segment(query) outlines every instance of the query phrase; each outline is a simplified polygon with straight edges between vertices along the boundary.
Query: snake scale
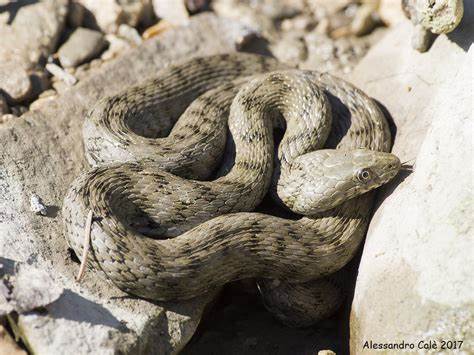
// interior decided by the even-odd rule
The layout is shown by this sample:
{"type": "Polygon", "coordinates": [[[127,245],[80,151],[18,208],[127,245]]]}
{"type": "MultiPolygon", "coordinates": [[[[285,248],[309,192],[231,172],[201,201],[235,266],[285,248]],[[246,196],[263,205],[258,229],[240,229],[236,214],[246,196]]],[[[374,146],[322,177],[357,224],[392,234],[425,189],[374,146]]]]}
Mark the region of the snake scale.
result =
{"type": "Polygon", "coordinates": [[[387,123],[376,103],[352,85],[328,74],[289,68],[271,58],[248,54],[234,53],[193,59],[164,68],[152,79],[99,101],[86,119],[83,132],[87,159],[93,167],[74,181],[64,201],[63,216],[68,242],[78,256],[83,250],[83,235],[87,213],[92,209],[94,217],[91,232],[89,266],[103,272],[118,288],[136,296],[161,301],[189,299],[214,289],[230,281],[257,277],[265,303],[281,320],[294,325],[308,324],[325,315],[337,291],[326,277],[341,269],[352,258],[364,235],[371,207],[372,195],[369,191],[389,181],[400,170],[400,161],[390,153],[391,139],[387,123]],[[299,215],[291,219],[253,212],[268,191],[279,204],[299,215]],[[275,132],[282,128],[284,132],[278,147],[275,132]]]}

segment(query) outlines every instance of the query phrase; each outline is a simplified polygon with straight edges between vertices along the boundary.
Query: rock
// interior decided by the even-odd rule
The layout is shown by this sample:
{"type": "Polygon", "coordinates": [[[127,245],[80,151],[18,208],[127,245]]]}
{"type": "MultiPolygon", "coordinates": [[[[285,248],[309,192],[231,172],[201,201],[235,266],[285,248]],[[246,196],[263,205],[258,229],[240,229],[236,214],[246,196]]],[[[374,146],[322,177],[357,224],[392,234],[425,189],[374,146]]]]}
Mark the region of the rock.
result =
{"type": "Polygon", "coordinates": [[[66,42],[62,45],[58,51],[58,56],[62,66],[65,67],[74,67],[86,61],[95,57],[104,49],[106,42],[102,33],[92,30],[84,28],[79,28],[74,31],[66,42]]]}
{"type": "MultiPolygon", "coordinates": [[[[26,263],[13,263],[0,269],[0,317],[12,312],[23,313],[42,307],[49,305],[60,297],[63,291],[59,285],[55,284],[51,277],[46,272],[31,266],[26,263]]],[[[8,263],[8,260],[4,260],[0,256],[0,264],[8,263]]]]}
{"type": "Polygon", "coordinates": [[[154,76],[159,69],[170,63],[192,57],[233,51],[237,39],[228,31],[227,22],[210,14],[194,15],[188,27],[168,31],[159,37],[151,39],[120,57],[101,66],[74,86],[58,94],[56,99],[36,110],[27,112],[22,119],[4,123],[0,130],[2,168],[0,172],[0,249],[4,261],[28,262],[31,266],[46,272],[56,285],[64,289],[60,297],[40,310],[19,314],[16,323],[22,337],[35,354],[58,354],[66,352],[81,354],[91,353],[110,354],[174,354],[179,352],[192,336],[208,303],[212,296],[204,296],[187,302],[175,303],[154,303],[128,296],[103,279],[100,273],[87,272],[80,284],[74,280],[79,266],[71,259],[63,232],[60,208],[66,191],[72,180],[86,168],[81,135],[84,116],[99,98],[111,94],[154,76]],[[30,213],[29,199],[33,192],[47,201],[50,212],[47,218],[30,213]]]}
{"type": "Polygon", "coordinates": [[[243,24],[253,31],[262,35],[269,40],[274,40],[277,36],[276,29],[274,21],[264,13],[260,7],[249,7],[237,0],[214,0],[211,4],[213,11],[219,16],[237,21],[243,24]]]}
{"type": "Polygon", "coordinates": [[[12,120],[14,120],[19,117],[15,116],[17,115],[11,114],[4,114],[4,115],[0,117],[0,124],[4,124],[12,120]]]}
{"type": "Polygon", "coordinates": [[[74,85],[77,81],[77,79],[72,75],[63,70],[61,67],[53,63],[48,63],[46,66],[46,70],[47,70],[56,78],[62,81],[68,85],[69,86],[70,86],[74,85]]]}
{"type": "Polygon", "coordinates": [[[461,21],[464,13],[463,0],[404,0],[402,3],[402,8],[405,14],[412,22],[414,26],[414,31],[412,37],[412,42],[413,48],[421,52],[427,51],[430,47],[434,36],[430,36],[430,33],[435,34],[448,33],[454,30],[461,21]]]}
{"type": "Polygon", "coordinates": [[[374,46],[354,71],[351,81],[383,104],[393,119],[397,131],[393,151],[403,160],[415,161],[413,174],[406,172],[380,193],[379,203],[369,228],[360,266],[352,305],[350,331],[351,353],[364,353],[363,346],[368,339],[378,343],[406,342],[415,344],[413,352],[426,352],[418,347],[420,341],[436,341],[439,352],[442,340],[464,341],[459,353],[471,353],[474,349],[474,294],[472,290],[472,271],[474,267],[472,252],[474,229],[473,223],[474,177],[471,162],[473,146],[472,80],[469,75],[472,67],[473,46],[472,42],[474,6],[471,2],[466,2],[465,20],[449,37],[442,35],[437,38],[429,52],[421,54],[412,50],[408,40],[411,30],[409,24],[404,23],[392,29],[378,45],[374,46]]]}
{"type": "Polygon", "coordinates": [[[116,33],[120,24],[126,24],[132,27],[136,27],[140,25],[146,27],[151,25],[156,19],[153,14],[151,0],[75,0],[87,9],[83,23],[85,27],[92,28],[97,28],[106,33],[116,33]]]}
{"type": "MultiPolygon", "coordinates": [[[[31,83],[27,84],[26,76],[28,71],[35,68],[55,49],[65,21],[68,5],[68,0],[46,0],[39,2],[24,1],[10,2],[3,6],[4,14],[9,14],[2,18],[5,22],[0,21],[0,36],[1,40],[0,53],[0,73],[10,72],[9,82],[16,83],[12,93],[6,92],[14,101],[29,100],[28,91],[31,83]]],[[[0,74],[0,87],[5,81],[4,77],[0,74]]]]}
{"type": "Polygon", "coordinates": [[[1,93],[0,95],[0,117],[5,114],[7,114],[10,112],[8,104],[6,99],[1,93]]]}
{"type": "Polygon", "coordinates": [[[11,355],[27,355],[26,351],[25,351],[19,347],[9,334],[4,327],[0,324],[0,354],[11,355]]]}
{"type": "Polygon", "coordinates": [[[109,60],[121,54],[127,50],[131,48],[131,46],[129,42],[121,38],[120,38],[113,34],[108,34],[107,33],[106,38],[109,43],[109,45],[106,51],[105,50],[101,56],[102,61],[103,60],[109,60]]]}
{"type": "Polygon", "coordinates": [[[99,1],[95,0],[76,0],[88,10],[84,19],[83,26],[90,28],[95,28],[97,27],[102,31],[106,33],[115,33],[117,30],[119,25],[124,22],[124,13],[122,7],[114,0],[103,0],[99,1]]]}
{"type": "Polygon", "coordinates": [[[305,60],[308,54],[305,42],[303,38],[298,36],[287,35],[275,44],[270,46],[270,49],[273,55],[280,61],[291,64],[295,65],[305,60]]]}
{"type": "Polygon", "coordinates": [[[152,0],[153,8],[155,13],[158,18],[163,19],[176,26],[187,25],[189,22],[189,14],[186,8],[184,0],[177,0],[173,1],[165,0],[152,0]]]}
{"type": "Polygon", "coordinates": [[[85,14],[85,7],[78,2],[74,0],[69,3],[69,8],[67,16],[67,22],[70,28],[76,28],[81,26],[83,22],[85,14]]]}
{"type": "Polygon", "coordinates": [[[125,24],[123,24],[119,26],[118,33],[119,36],[125,39],[130,43],[136,46],[136,45],[140,45],[142,41],[142,38],[136,29],[125,24]]]}
{"type": "Polygon", "coordinates": [[[402,10],[400,1],[386,0],[381,0],[377,11],[382,21],[388,26],[392,26],[404,21],[405,21],[405,17],[402,10]]]}
{"type": "Polygon", "coordinates": [[[422,53],[428,51],[436,37],[434,34],[419,24],[413,26],[413,30],[411,38],[411,44],[413,48],[422,53]]]}
{"type": "Polygon", "coordinates": [[[48,213],[47,205],[46,207],[38,195],[34,194],[33,193],[30,197],[30,210],[36,214],[46,216],[48,213]]]}
{"type": "Polygon", "coordinates": [[[374,8],[370,5],[364,4],[358,8],[356,13],[350,25],[351,33],[357,36],[362,36],[367,34],[371,32],[375,27],[377,23],[374,13],[374,8]]]}
{"type": "Polygon", "coordinates": [[[21,102],[25,101],[30,98],[30,94],[32,89],[32,84],[29,76],[26,70],[19,66],[14,62],[8,62],[4,63],[0,63],[0,91],[2,91],[7,95],[7,99],[10,104],[15,103],[21,102]]]}
{"type": "Polygon", "coordinates": [[[127,24],[131,27],[136,27],[139,25],[146,27],[151,25],[156,20],[153,15],[153,9],[152,5],[151,0],[118,0],[123,12],[123,24],[127,24]]]}
{"type": "Polygon", "coordinates": [[[359,38],[353,38],[343,37],[336,39],[332,39],[325,35],[318,33],[319,31],[315,30],[305,35],[305,41],[307,45],[308,53],[306,61],[300,64],[300,68],[321,71],[328,71],[336,74],[340,73],[345,74],[349,72],[365,54],[370,46],[371,39],[367,36],[359,38]]]}

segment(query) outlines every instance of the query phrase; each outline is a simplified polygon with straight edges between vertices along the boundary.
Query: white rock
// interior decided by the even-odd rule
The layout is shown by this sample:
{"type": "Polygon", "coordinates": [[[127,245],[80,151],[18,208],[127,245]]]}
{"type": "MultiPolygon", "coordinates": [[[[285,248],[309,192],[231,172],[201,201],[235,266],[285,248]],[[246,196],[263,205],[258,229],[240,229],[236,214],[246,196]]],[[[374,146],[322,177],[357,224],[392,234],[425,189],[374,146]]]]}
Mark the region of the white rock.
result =
{"type": "Polygon", "coordinates": [[[2,275],[0,285],[0,317],[13,311],[21,313],[33,310],[37,308],[46,306],[58,299],[64,290],[54,282],[50,275],[44,271],[31,266],[25,263],[19,263],[14,266],[14,270],[10,273],[6,270],[0,270],[2,275]]]}
{"type": "Polygon", "coordinates": [[[119,26],[118,31],[118,35],[136,46],[136,45],[140,45],[142,43],[142,39],[140,35],[136,29],[128,25],[124,24],[123,24],[119,26]]]}
{"type": "Polygon", "coordinates": [[[30,80],[29,76],[26,70],[20,65],[12,61],[11,62],[1,63],[0,61],[0,91],[4,91],[8,95],[6,99],[12,103],[16,103],[24,101],[28,99],[30,95],[32,88],[32,84],[30,80]]]}
{"type": "Polygon", "coordinates": [[[474,176],[472,160],[473,144],[472,79],[469,74],[472,68],[472,21],[467,21],[452,33],[452,41],[444,35],[438,37],[428,53],[421,54],[414,51],[409,44],[410,26],[406,23],[396,27],[377,45],[372,49],[355,70],[352,81],[383,104],[392,116],[397,129],[393,152],[403,160],[416,159],[414,172],[387,187],[370,225],[359,270],[351,314],[351,353],[363,353],[363,344],[368,340],[379,343],[406,341],[414,344],[414,352],[422,352],[417,346],[420,341],[434,340],[440,350],[442,340],[457,340],[464,341],[460,352],[469,353],[474,349],[474,294],[472,286],[474,231],[474,176]]]}
{"type": "Polygon", "coordinates": [[[105,61],[105,60],[109,60],[113,58],[131,48],[131,46],[129,42],[121,38],[120,38],[113,34],[109,34],[105,36],[108,42],[109,42],[109,46],[105,52],[101,55],[101,59],[105,61]]]}
{"type": "Polygon", "coordinates": [[[30,197],[30,207],[31,211],[37,214],[45,216],[48,214],[47,206],[45,205],[44,204],[39,196],[33,193],[30,197]]]}
{"type": "Polygon", "coordinates": [[[185,25],[189,24],[189,14],[186,8],[184,0],[152,0],[153,8],[157,17],[163,19],[176,26],[185,25]]]}
{"type": "Polygon", "coordinates": [[[92,19],[85,18],[85,20],[90,22],[85,23],[88,27],[92,27],[94,20],[101,30],[106,33],[115,33],[117,30],[119,25],[124,22],[123,18],[124,14],[122,7],[114,0],[79,0],[77,1],[93,14],[94,18],[92,19]]]}
{"type": "Polygon", "coordinates": [[[73,75],[68,73],[63,69],[59,66],[53,63],[50,63],[46,64],[46,69],[52,74],[60,80],[64,82],[68,85],[70,86],[74,85],[77,81],[77,80],[73,75]]]}

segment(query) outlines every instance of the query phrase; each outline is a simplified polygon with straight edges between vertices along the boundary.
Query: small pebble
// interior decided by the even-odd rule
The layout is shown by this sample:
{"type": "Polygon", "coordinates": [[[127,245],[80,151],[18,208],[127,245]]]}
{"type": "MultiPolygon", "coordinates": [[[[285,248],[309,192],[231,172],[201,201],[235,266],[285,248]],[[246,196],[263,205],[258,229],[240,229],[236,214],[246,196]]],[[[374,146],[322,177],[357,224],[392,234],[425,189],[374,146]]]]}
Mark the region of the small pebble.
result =
{"type": "Polygon", "coordinates": [[[5,114],[1,116],[0,117],[0,123],[5,123],[10,120],[12,120],[18,118],[18,117],[13,114],[5,114]]]}
{"type": "Polygon", "coordinates": [[[142,42],[142,38],[136,29],[132,27],[125,24],[123,24],[119,26],[118,31],[118,35],[133,44],[139,46],[142,42]]]}
{"type": "Polygon", "coordinates": [[[38,195],[34,194],[32,194],[30,198],[30,210],[36,214],[46,216],[48,211],[47,212],[47,208],[43,203],[41,199],[38,195]]]}
{"type": "Polygon", "coordinates": [[[61,67],[53,63],[50,63],[46,64],[46,70],[47,70],[58,79],[66,83],[67,85],[72,86],[77,82],[77,79],[72,75],[63,70],[61,67]]]}
{"type": "Polygon", "coordinates": [[[24,69],[20,67],[14,62],[9,62],[5,63],[1,63],[0,68],[0,91],[3,91],[7,94],[6,99],[12,103],[16,103],[28,100],[31,96],[32,86],[29,75],[24,69]]]}
{"type": "Polygon", "coordinates": [[[60,62],[63,67],[75,67],[99,55],[107,44],[102,33],[92,30],[84,28],[77,28],[71,35],[67,41],[58,49],[58,57],[60,62]]]}

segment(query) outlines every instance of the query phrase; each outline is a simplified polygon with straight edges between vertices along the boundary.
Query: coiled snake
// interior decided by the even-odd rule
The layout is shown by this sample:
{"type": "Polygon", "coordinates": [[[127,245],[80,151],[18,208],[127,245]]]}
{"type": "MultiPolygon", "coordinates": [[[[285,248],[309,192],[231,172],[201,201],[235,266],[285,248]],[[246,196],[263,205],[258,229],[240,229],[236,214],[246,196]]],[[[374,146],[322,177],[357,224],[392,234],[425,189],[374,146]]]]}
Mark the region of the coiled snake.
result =
{"type": "MultiPolygon", "coordinates": [[[[153,300],[176,300],[192,298],[234,280],[249,278],[277,279],[281,281],[281,291],[262,280],[260,287],[269,308],[277,312],[282,320],[293,323],[286,309],[292,306],[271,294],[281,292],[300,294],[308,286],[299,283],[317,279],[315,292],[324,295],[326,284],[323,278],[342,268],[353,256],[364,235],[371,206],[371,195],[364,193],[383,184],[396,175],[401,162],[389,152],[391,141],[387,123],[377,105],[361,91],[344,81],[328,74],[290,69],[270,58],[247,54],[226,54],[194,59],[162,69],[153,80],[99,101],[86,120],[83,131],[87,157],[93,168],[75,179],[65,199],[63,213],[67,239],[77,255],[81,255],[86,215],[91,208],[95,217],[91,230],[91,255],[89,265],[104,272],[113,283],[128,293],[153,300]],[[304,217],[288,219],[251,211],[260,203],[268,190],[283,205],[304,217]],[[274,130],[279,124],[287,127],[278,149],[274,155],[274,130]],[[230,132],[228,145],[236,151],[225,155],[220,175],[213,175],[223,158],[228,126],[230,132]]],[[[325,314],[326,304],[318,298],[316,314],[309,316],[312,320],[325,314]]],[[[295,312],[305,313],[298,305],[295,312]]]]}

